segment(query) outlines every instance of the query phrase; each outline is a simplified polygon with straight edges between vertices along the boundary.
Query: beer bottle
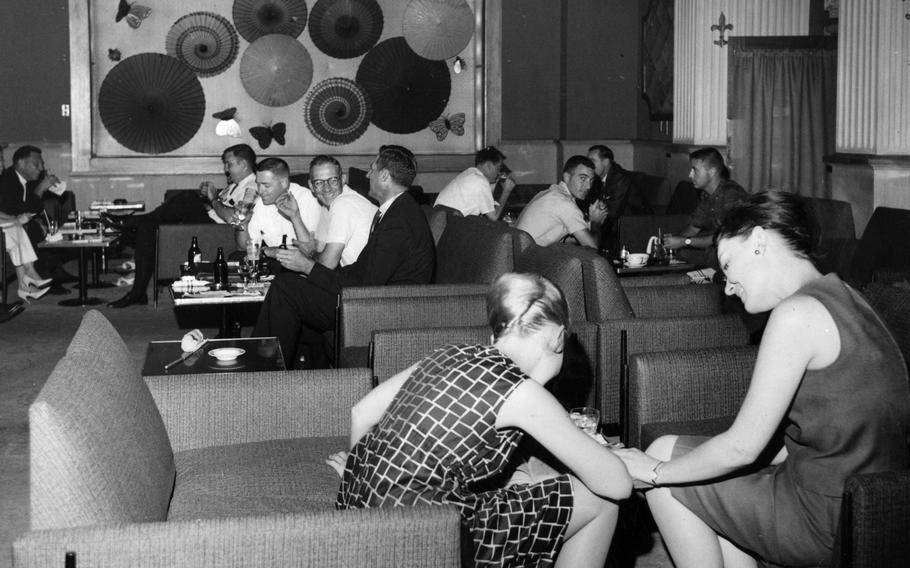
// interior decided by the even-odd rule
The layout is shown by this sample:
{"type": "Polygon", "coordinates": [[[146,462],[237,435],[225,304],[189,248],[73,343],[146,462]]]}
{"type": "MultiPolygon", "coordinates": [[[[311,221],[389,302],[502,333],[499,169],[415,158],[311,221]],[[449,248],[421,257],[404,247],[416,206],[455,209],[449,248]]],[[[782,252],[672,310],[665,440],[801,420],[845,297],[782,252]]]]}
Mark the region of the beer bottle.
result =
{"type": "Polygon", "coordinates": [[[282,241],[279,247],[280,249],[284,249],[286,250],[288,248],[287,243],[287,235],[283,233],[282,237],[282,241]]]}
{"type": "Polygon", "coordinates": [[[213,267],[214,283],[214,289],[228,289],[228,268],[227,263],[224,257],[223,247],[218,247],[216,259],[213,267]]]}
{"type": "Polygon", "coordinates": [[[197,263],[201,261],[202,257],[201,250],[198,244],[198,237],[193,235],[190,247],[187,253],[187,262],[191,273],[195,275],[198,271],[197,263]]]}

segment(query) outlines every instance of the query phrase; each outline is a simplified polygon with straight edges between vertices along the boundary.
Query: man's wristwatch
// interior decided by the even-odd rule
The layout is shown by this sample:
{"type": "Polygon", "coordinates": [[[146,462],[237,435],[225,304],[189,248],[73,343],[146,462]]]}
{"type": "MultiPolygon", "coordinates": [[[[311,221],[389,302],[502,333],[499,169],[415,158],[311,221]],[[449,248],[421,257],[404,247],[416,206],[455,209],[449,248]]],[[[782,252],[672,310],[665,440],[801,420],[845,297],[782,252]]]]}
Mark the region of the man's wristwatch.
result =
{"type": "Polygon", "coordinates": [[[688,237],[684,239],[684,246],[688,247],[691,246],[692,242],[692,239],[688,237]]]}

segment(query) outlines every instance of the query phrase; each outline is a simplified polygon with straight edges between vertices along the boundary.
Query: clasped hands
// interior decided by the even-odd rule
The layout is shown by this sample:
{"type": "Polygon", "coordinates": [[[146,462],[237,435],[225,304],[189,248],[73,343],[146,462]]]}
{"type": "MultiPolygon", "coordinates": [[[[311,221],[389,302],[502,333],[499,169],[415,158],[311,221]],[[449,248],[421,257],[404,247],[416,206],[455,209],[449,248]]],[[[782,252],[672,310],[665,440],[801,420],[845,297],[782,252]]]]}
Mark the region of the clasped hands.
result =
{"type": "Polygon", "coordinates": [[[601,224],[605,221],[608,215],[608,209],[605,204],[598,200],[588,206],[588,214],[589,218],[592,223],[601,224]]]}

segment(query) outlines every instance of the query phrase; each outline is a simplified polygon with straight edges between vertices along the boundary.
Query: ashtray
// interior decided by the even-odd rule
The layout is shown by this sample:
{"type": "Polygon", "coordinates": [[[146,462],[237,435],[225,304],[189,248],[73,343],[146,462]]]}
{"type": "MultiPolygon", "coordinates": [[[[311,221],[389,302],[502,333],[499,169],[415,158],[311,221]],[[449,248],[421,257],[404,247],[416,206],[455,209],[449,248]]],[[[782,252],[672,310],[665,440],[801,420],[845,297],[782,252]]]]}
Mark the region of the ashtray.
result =
{"type": "Polygon", "coordinates": [[[235,360],[240,356],[244,354],[245,350],[241,348],[231,347],[227,347],[223,348],[219,348],[211,350],[207,353],[220,361],[231,361],[235,360]]]}

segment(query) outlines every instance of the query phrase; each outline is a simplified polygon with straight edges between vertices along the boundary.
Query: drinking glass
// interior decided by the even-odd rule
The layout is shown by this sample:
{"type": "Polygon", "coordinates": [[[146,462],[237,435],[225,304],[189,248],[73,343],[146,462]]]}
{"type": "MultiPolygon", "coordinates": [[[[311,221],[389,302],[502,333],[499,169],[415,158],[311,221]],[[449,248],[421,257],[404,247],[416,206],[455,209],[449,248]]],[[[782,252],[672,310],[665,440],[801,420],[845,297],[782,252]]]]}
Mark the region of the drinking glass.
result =
{"type": "Polygon", "coordinates": [[[53,235],[57,233],[58,229],[58,222],[55,220],[50,220],[49,223],[48,231],[50,235],[53,235]]]}
{"type": "Polygon", "coordinates": [[[594,437],[597,433],[600,419],[600,413],[596,408],[590,407],[577,407],[570,410],[570,417],[575,425],[577,426],[590,436],[594,437]]]}
{"type": "Polygon", "coordinates": [[[237,229],[242,229],[243,223],[247,218],[251,212],[254,204],[252,202],[242,201],[235,205],[235,215],[231,224],[237,229]]]}

